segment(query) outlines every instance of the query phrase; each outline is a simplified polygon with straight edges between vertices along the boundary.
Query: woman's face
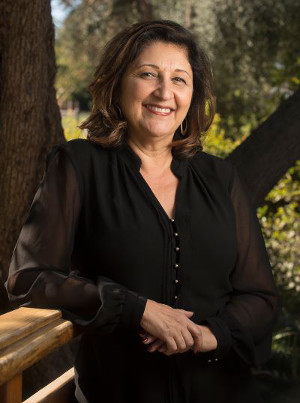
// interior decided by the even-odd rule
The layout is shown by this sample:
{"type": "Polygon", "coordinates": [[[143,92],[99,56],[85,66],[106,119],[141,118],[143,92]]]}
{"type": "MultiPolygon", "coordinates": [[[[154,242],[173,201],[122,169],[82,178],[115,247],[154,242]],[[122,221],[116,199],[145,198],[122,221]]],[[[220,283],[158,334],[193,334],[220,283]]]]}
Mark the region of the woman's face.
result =
{"type": "Polygon", "coordinates": [[[128,132],[130,137],[136,136],[140,138],[164,138],[171,141],[176,130],[184,119],[190,106],[193,92],[193,74],[191,66],[188,60],[186,49],[170,43],[154,42],[146,47],[141,53],[136,60],[129,65],[122,78],[121,83],[120,105],[122,112],[126,119],[128,124],[128,132]]]}

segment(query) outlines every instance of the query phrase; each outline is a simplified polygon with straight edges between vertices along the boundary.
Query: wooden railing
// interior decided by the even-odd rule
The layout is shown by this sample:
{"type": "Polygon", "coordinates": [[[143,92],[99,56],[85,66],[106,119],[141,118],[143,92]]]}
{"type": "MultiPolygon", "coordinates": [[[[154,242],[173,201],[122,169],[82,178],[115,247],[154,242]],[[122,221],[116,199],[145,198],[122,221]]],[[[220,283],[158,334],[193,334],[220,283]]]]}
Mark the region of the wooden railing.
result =
{"type": "MultiPolygon", "coordinates": [[[[66,343],[76,336],[71,322],[62,319],[61,311],[44,309],[28,308],[23,307],[0,316],[0,403],[22,403],[22,375],[23,371],[47,355],[60,346],[66,343]]],[[[63,403],[68,401],[66,396],[74,375],[73,369],[71,369],[33,396],[25,401],[28,403],[33,403],[42,402],[46,403],[55,402],[63,403]]]]}

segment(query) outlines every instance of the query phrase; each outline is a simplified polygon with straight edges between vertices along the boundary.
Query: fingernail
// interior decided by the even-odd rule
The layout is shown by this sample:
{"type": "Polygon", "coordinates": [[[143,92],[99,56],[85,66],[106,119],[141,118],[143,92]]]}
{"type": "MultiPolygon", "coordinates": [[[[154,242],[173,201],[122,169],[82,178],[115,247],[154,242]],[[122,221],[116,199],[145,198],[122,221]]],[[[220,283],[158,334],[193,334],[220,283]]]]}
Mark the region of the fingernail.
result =
{"type": "Polygon", "coordinates": [[[143,337],[142,341],[143,340],[144,341],[148,341],[148,337],[143,337]]]}

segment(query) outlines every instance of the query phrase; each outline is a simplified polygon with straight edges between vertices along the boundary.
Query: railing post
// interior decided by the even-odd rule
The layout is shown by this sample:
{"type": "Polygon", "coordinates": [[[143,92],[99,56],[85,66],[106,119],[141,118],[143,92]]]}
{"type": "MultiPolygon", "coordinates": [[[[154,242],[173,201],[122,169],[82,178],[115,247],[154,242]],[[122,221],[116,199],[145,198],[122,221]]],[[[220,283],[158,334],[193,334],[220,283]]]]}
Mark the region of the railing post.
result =
{"type": "Polygon", "coordinates": [[[22,401],[22,373],[20,373],[16,375],[11,379],[4,384],[0,386],[0,402],[3,403],[21,403],[22,401]]]}
{"type": "Polygon", "coordinates": [[[76,336],[72,323],[63,319],[61,311],[44,309],[22,307],[13,311],[0,315],[0,403],[22,403],[22,375],[23,371],[34,364],[57,348],[66,343],[76,336]]]}

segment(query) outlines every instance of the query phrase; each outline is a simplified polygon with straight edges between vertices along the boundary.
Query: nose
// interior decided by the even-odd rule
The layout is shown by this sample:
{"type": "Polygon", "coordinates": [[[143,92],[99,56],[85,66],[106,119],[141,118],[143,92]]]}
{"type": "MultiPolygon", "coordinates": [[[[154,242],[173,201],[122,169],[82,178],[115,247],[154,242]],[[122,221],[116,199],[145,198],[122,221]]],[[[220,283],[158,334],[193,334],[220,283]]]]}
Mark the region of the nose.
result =
{"type": "Polygon", "coordinates": [[[157,87],[154,92],[155,96],[163,100],[168,100],[172,98],[173,98],[173,93],[171,87],[171,83],[169,80],[169,79],[162,77],[159,81],[157,87]]]}

